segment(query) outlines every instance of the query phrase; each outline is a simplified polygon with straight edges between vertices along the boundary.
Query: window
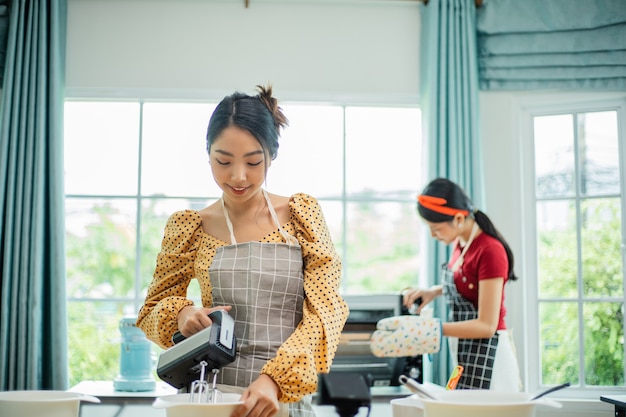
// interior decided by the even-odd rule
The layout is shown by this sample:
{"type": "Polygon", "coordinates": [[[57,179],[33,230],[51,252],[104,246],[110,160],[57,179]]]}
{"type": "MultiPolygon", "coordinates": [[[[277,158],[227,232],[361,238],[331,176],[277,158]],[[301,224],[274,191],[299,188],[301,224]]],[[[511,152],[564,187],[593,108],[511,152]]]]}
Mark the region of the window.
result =
{"type": "MultiPolygon", "coordinates": [[[[119,371],[119,320],[124,315],[136,316],[152,276],[166,220],[175,210],[204,208],[220,197],[221,191],[211,177],[205,143],[206,125],[216,103],[119,101],[68,101],[65,106],[66,235],[71,386],[84,379],[114,379],[119,371]]],[[[419,221],[415,208],[421,170],[420,112],[418,108],[396,107],[374,107],[283,103],[283,108],[291,124],[281,137],[277,160],[273,161],[267,179],[267,190],[286,196],[301,191],[318,197],[344,265],[343,293],[366,293],[396,291],[417,282],[419,221]]],[[[190,297],[199,299],[199,289],[191,288],[190,297]]]]}
{"type": "Polygon", "coordinates": [[[622,100],[612,104],[605,102],[601,105],[587,102],[559,104],[530,108],[527,121],[530,137],[525,177],[532,186],[532,201],[526,203],[530,214],[526,216],[535,232],[530,234],[526,246],[529,250],[530,276],[535,276],[534,291],[530,291],[528,372],[532,386],[553,385],[568,381],[577,389],[608,391],[606,387],[623,387],[626,370],[624,344],[624,247],[626,226],[624,217],[626,178],[625,173],[626,162],[624,145],[626,138],[624,123],[626,107],[622,100]]]}

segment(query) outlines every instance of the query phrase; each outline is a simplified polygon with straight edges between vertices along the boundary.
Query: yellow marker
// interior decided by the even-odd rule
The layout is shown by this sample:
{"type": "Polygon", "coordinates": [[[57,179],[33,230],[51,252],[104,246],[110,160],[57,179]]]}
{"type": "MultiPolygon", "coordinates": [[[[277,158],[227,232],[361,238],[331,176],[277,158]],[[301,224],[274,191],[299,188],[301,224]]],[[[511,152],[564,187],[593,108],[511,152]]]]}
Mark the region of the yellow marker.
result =
{"type": "Polygon", "coordinates": [[[455,389],[464,369],[462,365],[458,365],[453,371],[448,381],[446,386],[446,390],[453,390],[455,389]]]}

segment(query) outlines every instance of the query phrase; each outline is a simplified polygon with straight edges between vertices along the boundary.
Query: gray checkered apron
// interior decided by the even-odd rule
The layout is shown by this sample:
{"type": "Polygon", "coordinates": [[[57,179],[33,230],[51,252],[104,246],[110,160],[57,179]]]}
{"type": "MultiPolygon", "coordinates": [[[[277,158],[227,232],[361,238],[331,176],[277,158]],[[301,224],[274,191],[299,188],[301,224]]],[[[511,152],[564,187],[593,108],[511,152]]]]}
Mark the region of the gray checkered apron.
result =
{"type": "MultiPolygon", "coordinates": [[[[254,242],[236,243],[232,224],[222,200],[226,220],[231,236],[231,245],[218,248],[209,270],[209,274],[213,287],[213,301],[215,305],[231,305],[230,315],[234,318],[237,341],[237,355],[234,362],[222,368],[217,378],[219,384],[247,388],[259,375],[260,371],[267,361],[273,358],[281,344],[290,336],[301,321],[304,295],[302,251],[296,238],[285,232],[281,227],[267,193],[263,191],[271,215],[284,239],[288,243],[268,243],[254,242]]],[[[314,417],[315,413],[311,404],[310,394],[298,402],[289,404],[289,417],[314,417]]],[[[288,406],[283,405],[284,413],[288,406]]]]}
{"type": "MultiPolygon", "coordinates": [[[[495,356],[498,344],[498,333],[490,338],[478,339],[458,339],[457,358],[458,364],[463,366],[464,370],[457,385],[457,389],[490,389],[495,356]]],[[[449,268],[447,263],[442,265],[442,273],[443,293],[449,308],[449,320],[456,322],[475,319],[479,316],[477,310],[472,303],[458,292],[454,280],[454,273],[459,270],[462,275],[462,268],[463,258],[473,240],[477,231],[477,224],[457,261],[449,268]]]]}

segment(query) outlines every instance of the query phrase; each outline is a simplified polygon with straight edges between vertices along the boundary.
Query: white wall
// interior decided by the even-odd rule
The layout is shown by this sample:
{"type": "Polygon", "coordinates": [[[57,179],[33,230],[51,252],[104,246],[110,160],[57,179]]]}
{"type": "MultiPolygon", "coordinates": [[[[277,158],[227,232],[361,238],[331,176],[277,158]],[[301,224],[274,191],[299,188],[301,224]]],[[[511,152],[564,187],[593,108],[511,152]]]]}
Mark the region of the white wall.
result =
{"type": "MultiPolygon", "coordinates": [[[[507,285],[505,299],[508,310],[506,319],[508,327],[512,329],[518,354],[523,362],[525,352],[524,345],[526,338],[523,332],[526,326],[525,313],[524,271],[522,262],[521,205],[520,182],[521,162],[520,158],[518,133],[515,127],[517,121],[514,94],[508,93],[484,93],[480,94],[480,120],[484,167],[485,201],[486,207],[482,208],[489,216],[509,243],[515,256],[515,271],[520,279],[507,285]]],[[[526,378],[525,367],[521,367],[522,377],[526,378]]]]}
{"type": "Polygon", "coordinates": [[[241,0],[69,0],[67,56],[67,96],[80,96],[94,94],[116,96],[221,98],[235,90],[251,91],[257,84],[273,82],[277,98],[284,100],[298,96],[308,100],[387,101],[397,103],[416,103],[418,99],[419,41],[419,2],[386,0],[251,0],[248,9],[241,0]]]}

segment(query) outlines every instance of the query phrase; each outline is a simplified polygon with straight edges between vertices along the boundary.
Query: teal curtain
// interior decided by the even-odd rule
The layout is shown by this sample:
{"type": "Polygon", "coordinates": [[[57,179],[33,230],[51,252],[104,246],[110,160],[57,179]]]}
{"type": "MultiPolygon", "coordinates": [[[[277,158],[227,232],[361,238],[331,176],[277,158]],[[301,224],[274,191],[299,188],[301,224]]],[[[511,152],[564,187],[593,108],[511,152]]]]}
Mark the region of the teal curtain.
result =
{"type": "Polygon", "coordinates": [[[63,127],[64,84],[67,0],[16,0],[11,2],[6,56],[0,108],[0,211],[2,222],[0,229],[0,263],[1,267],[0,320],[0,390],[37,389],[66,389],[68,384],[67,335],[64,252],[63,127]]]}
{"type": "Polygon", "coordinates": [[[485,90],[573,89],[600,90],[626,90],[626,0],[487,0],[477,11],[477,29],[479,60],[480,88],[485,90]]]}
{"type": "Polygon", "coordinates": [[[7,38],[9,22],[9,9],[8,5],[11,0],[0,0],[0,86],[3,79],[5,58],[5,54],[7,42],[7,38]]]}
{"type": "MultiPolygon", "coordinates": [[[[421,6],[421,65],[420,86],[423,116],[424,138],[427,147],[429,180],[438,177],[445,177],[461,185],[468,193],[478,208],[482,207],[483,197],[482,155],[478,129],[479,118],[478,99],[478,76],[475,27],[476,11],[474,0],[429,0],[427,4],[421,6]]],[[[430,238],[427,248],[427,265],[429,284],[440,284],[440,267],[449,257],[449,248],[430,238]]],[[[446,343],[440,354],[433,355],[434,383],[445,385],[451,371],[451,365],[446,343]]],[[[435,315],[447,319],[446,307],[441,297],[435,305],[435,315]]]]}

